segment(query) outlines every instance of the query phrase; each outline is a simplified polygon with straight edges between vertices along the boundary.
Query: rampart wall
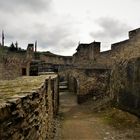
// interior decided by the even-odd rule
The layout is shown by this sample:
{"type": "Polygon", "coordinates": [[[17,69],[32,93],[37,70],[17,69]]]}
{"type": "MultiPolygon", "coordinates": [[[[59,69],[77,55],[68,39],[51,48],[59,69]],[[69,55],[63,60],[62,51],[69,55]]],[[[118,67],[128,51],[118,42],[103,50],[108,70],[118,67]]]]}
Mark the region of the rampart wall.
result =
{"type": "MultiPolygon", "coordinates": [[[[78,66],[79,67],[101,68],[112,68],[112,66],[117,62],[122,60],[120,59],[129,59],[135,57],[139,57],[140,55],[140,29],[135,29],[137,30],[130,31],[129,34],[129,39],[116,43],[112,44],[111,46],[111,50],[106,51],[102,52],[99,52],[100,49],[98,49],[98,51],[93,49],[94,58],[89,57],[91,58],[86,57],[91,55],[91,53],[87,51],[90,47],[90,44],[84,44],[85,46],[80,49],[79,48],[75,54],[74,53],[73,59],[74,65],[78,66]],[[80,54],[81,52],[82,56],[80,54]]],[[[97,42],[90,43],[96,48],[97,46],[95,45],[99,43],[98,42],[97,42]]],[[[99,46],[98,46],[99,48],[101,47],[99,46]]]]}
{"type": "MultiPolygon", "coordinates": [[[[118,105],[124,109],[132,112],[138,115],[140,115],[139,111],[139,107],[140,101],[139,102],[140,94],[139,96],[140,86],[139,87],[140,83],[139,75],[140,67],[139,65],[140,61],[139,56],[140,58],[140,29],[135,29],[137,30],[130,31],[129,34],[129,39],[113,44],[112,45],[112,49],[108,51],[98,53],[98,57],[94,57],[97,59],[87,59],[86,55],[88,56],[88,52],[82,59],[77,53],[74,57],[78,57],[75,60],[78,62],[74,64],[77,68],[77,70],[72,70],[74,71],[69,72],[70,78],[69,77],[70,85],[70,89],[75,86],[73,85],[78,85],[77,88],[76,93],[77,91],[78,102],[82,102],[84,100],[82,99],[92,98],[106,95],[111,97],[111,99],[113,95],[114,101],[119,104],[118,105]],[[87,74],[87,72],[91,71],[91,73],[87,74]],[[86,58],[84,60],[83,62],[83,58],[86,58]],[[78,81],[78,84],[75,83],[78,81]]],[[[84,48],[88,49],[88,45],[84,48]]],[[[80,51],[84,51],[83,47],[80,51]]],[[[84,53],[81,54],[84,55],[84,53]]]]}

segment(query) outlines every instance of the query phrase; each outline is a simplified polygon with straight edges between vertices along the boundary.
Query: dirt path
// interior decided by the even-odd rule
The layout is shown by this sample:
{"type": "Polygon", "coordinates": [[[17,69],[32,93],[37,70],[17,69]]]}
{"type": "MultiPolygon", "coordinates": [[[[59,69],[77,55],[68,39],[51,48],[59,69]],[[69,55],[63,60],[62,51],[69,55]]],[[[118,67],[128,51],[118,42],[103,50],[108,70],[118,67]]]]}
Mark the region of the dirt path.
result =
{"type": "MultiPolygon", "coordinates": [[[[125,132],[123,131],[117,130],[115,129],[111,126],[103,122],[103,117],[97,113],[93,112],[91,108],[93,107],[90,105],[85,104],[83,105],[78,105],[76,102],[76,97],[73,93],[67,92],[63,92],[61,93],[60,94],[60,108],[59,112],[60,116],[60,127],[58,136],[54,139],[59,140],[132,140],[137,139],[140,135],[138,137],[134,137],[132,133],[134,132],[129,129],[125,130],[125,132]]],[[[140,132],[139,130],[138,133],[140,132]]]]}

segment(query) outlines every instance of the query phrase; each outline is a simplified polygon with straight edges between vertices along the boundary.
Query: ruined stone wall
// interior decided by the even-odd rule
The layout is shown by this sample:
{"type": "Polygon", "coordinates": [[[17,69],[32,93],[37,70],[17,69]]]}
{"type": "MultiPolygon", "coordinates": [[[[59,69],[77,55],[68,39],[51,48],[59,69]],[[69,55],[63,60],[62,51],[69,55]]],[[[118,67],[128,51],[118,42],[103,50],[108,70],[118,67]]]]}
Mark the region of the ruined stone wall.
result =
{"type": "Polygon", "coordinates": [[[0,79],[2,79],[3,75],[2,73],[3,69],[3,65],[0,61],[0,79]]]}
{"type": "Polygon", "coordinates": [[[0,70],[1,75],[1,79],[11,79],[15,78],[19,76],[21,76],[21,64],[18,58],[14,58],[13,56],[11,57],[7,57],[2,60],[1,65],[1,72],[0,70]]]}
{"type": "Polygon", "coordinates": [[[97,58],[96,57],[95,63],[95,67],[96,67],[99,68],[97,67],[102,68],[111,68],[114,61],[113,62],[113,58],[114,54],[112,50],[108,50],[110,51],[101,52],[97,58]]]}
{"type": "MultiPolygon", "coordinates": [[[[110,86],[115,85],[117,85],[113,87],[117,87],[118,81],[119,81],[117,78],[120,77],[121,79],[120,81],[123,82],[123,76],[125,76],[127,72],[128,69],[123,69],[126,67],[123,65],[119,65],[121,64],[128,63],[131,59],[132,63],[135,63],[135,57],[136,58],[140,57],[140,29],[136,29],[138,30],[130,31],[129,34],[129,39],[113,44],[112,45],[112,49],[108,51],[102,52],[99,53],[99,49],[94,55],[97,57],[93,57],[95,59],[90,59],[91,57],[89,57],[90,44],[80,44],[79,47],[73,57],[73,65],[78,69],[72,68],[71,70],[64,72],[62,72],[63,77],[69,77],[69,88],[74,91],[76,91],[78,96],[81,101],[83,96],[85,98],[87,97],[96,93],[102,93],[107,94],[111,91],[108,91],[109,87],[110,86]],[[117,73],[116,74],[116,80],[111,74],[111,82],[109,82],[110,76],[110,70],[112,74],[113,73],[117,73]],[[93,72],[87,75],[86,71],[90,71],[90,70],[93,72]],[[122,69],[124,70],[120,72],[121,68],[122,69]],[[106,71],[101,73],[100,72],[100,71],[106,71]],[[109,73],[107,75],[107,73],[109,69],[109,73]],[[106,85],[108,86],[107,88],[106,90],[106,85]],[[74,89],[79,88],[76,90],[74,89]],[[64,75],[69,75],[67,76],[64,75]]],[[[126,85],[126,90],[129,92],[135,92],[134,87],[132,91],[132,89],[128,89],[126,85]]],[[[116,92],[111,92],[115,97],[116,92]]],[[[130,85],[133,84],[132,82],[130,85]]]]}
{"type": "Polygon", "coordinates": [[[40,56],[40,60],[50,64],[56,64],[54,65],[58,64],[65,65],[70,65],[72,62],[72,57],[68,56],[63,56],[55,55],[45,54],[41,54],[40,56]]]}
{"type": "Polygon", "coordinates": [[[62,72],[64,73],[60,73],[60,78],[63,77],[67,78],[68,82],[68,86],[70,91],[75,92],[75,93],[77,96],[77,102],[80,103],[84,102],[88,99],[94,98],[96,101],[96,99],[100,99],[106,96],[108,96],[106,91],[109,86],[109,74],[110,70],[100,69],[88,69],[84,68],[86,69],[72,69],[64,71],[62,72]]]}
{"type": "Polygon", "coordinates": [[[81,103],[85,101],[90,98],[94,99],[92,100],[103,99],[106,95],[107,97],[107,90],[109,83],[109,74],[108,70],[96,69],[98,70],[93,69],[89,70],[88,69],[84,71],[84,79],[81,77],[79,80],[79,84],[80,86],[78,95],[77,100],[78,98],[78,103],[81,103]]]}
{"type": "MultiPolygon", "coordinates": [[[[75,54],[74,53],[73,60],[73,64],[79,67],[85,68],[83,67],[89,68],[87,67],[94,68],[112,68],[114,64],[122,59],[129,59],[135,57],[139,57],[140,55],[140,29],[135,29],[137,30],[130,31],[129,34],[129,39],[116,43],[111,45],[111,50],[102,52],[100,52],[99,46],[93,46],[94,50],[92,52],[91,49],[91,45],[89,44],[83,44],[86,45],[82,48],[81,49],[79,48],[75,54]],[[91,58],[91,51],[93,56],[91,58]]],[[[95,43],[96,45],[96,42],[92,42],[95,43]]]]}
{"type": "Polygon", "coordinates": [[[22,76],[22,68],[25,68],[26,70],[26,74],[28,74],[29,69],[27,69],[28,65],[30,62],[31,61],[26,58],[26,53],[21,53],[9,52],[5,52],[7,53],[0,54],[0,79],[13,79],[17,77],[22,76]]]}
{"type": "Polygon", "coordinates": [[[136,58],[133,58],[129,60],[123,61],[122,61],[116,65],[114,67],[111,74],[110,89],[110,95],[111,97],[119,106],[120,107],[126,110],[136,114],[140,116],[140,80],[140,57],[136,58]]]}
{"type": "MultiPolygon", "coordinates": [[[[134,35],[130,31],[131,34],[127,40],[113,44],[112,45],[112,50],[104,52],[101,52],[96,59],[92,60],[92,63],[90,60],[86,60],[86,64],[82,63],[83,58],[78,58],[79,54],[76,58],[80,60],[78,67],[78,68],[82,68],[81,69],[74,70],[69,72],[70,78],[69,80],[70,84],[70,89],[74,90],[75,92],[75,88],[71,89],[73,88],[77,81],[79,83],[77,84],[79,89],[76,91],[79,99],[82,100],[82,96],[84,99],[89,96],[92,95],[93,98],[94,94],[104,92],[104,94],[108,94],[109,92],[114,95],[112,96],[116,96],[117,93],[121,93],[121,91],[119,92],[108,91],[110,85],[111,86],[115,87],[119,90],[121,88],[117,87],[123,82],[124,82],[124,86],[131,79],[125,78],[122,77],[126,75],[127,71],[128,73],[128,68],[125,68],[124,64],[128,63],[130,60],[133,65],[135,65],[135,59],[139,57],[140,57],[140,33],[139,29],[134,35]],[[115,73],[115,77],[111,74],[111,82],[109,82],[110,77],[110,71],[112,72],[111,73],[115,73]],[[94,72],[87,75],[86,72],[87,70],[90,71],[91,68],[92,72],[94,72]],[[103,72],[103,73],[99,71],[105,71],[103,70],[108,71],[109,69],[109,73],[107,74],[103,72]],[[106,87],[105,85],[109,86],[107,87],[108,89],[103,88],[106,87]],[[119,84],[118,81],[120,81],[120,82],[119,84]],[[111,85],[108,84],[112,83],[111,84],[111,85]],[[119,79],[120,76],[120,80],[119,79]]],[[[139,90],[138,86],[134,88],[133,89],[127,88],[130,87],[132,83],[124,87],[123,91],[124,90],[127,91],[125,95],[129,97],[129,92],[131,93],[135,92],[135,88],[139,91],[139,90]]],[[[137,66],[132,66],[139,70],[140,69],[139,65],[137,66]]],[[[138,77],[140,76],[135,74],[131,77],[138,77]]],[[[123,96],[120,96],[119,100],[123,100],[123,96]]],[[[135,102],[133,98],[131,102],[135,102]]],[[[137,86],[140,83],[138,82],[137,82],[137,86]]],[[[126,103],[126,108],[128,107],[126,103]]]]}
{"type": "Polygon", "coordinates": [[[79,66],[83,66],[84,68],[85,64],[87,68],[87,65],[91,65],[90,66],[94,64],[96,59],[100,53],[100,42],[93,42],[89,44],[79,44],[79,45],[76,50],[78,51],[73,55],[73,64],[79,67],[79,66]]]}
{"type": "Polygon", "coordinates": [[[112,49],[115,50],[114,61],[112,66],[111,77],[110,94],[113,99],[117,102],[120,107],[124,109],[134,113],[138,115],[140,115],[139,107],[140,101],[139,102],[140,95],[139,97],[140,85],[139,75],[140,67],[140,43],[140,30],[136,30],[129,32],[129,40],[128,40],[114,44],[112,45],[112,49]]]}
{"type": "Polygon", "coordinates": [[[0,90],[3,94],[0,98],[0,139],[3,140],[18,140],[22,139],[27,140],[41,140],[52,139],[54,131],[54,118],[58,110],[58,81],[56,76],[51,76],[51,80],[48,76],[39,76],[37,77],[30,77],[13,80],[9,81],[5,81],[6,82],[4,85],[4,81],[1,81],[0,82],[1,86],[0,90]],[[8,87],[10,91],[8,92],[4,87],[9,84],[9,87],[8,87]],[[15,90],[14,94],[10,93],[8,93],[12,90],[15,90]]]}
{"type": "Polygon", "coordinates": [[[114,44],[112,44],[112,49],[115,53],[113,54],[115,54],[113,59],[114,59],[115,62],[118,61],[116,62],[126,59],[128,60],[132,58],[139,57],[140,55],[140,30],[136,35],[131,38],[130,38],[126,41],[121,42],[114,44]]]}

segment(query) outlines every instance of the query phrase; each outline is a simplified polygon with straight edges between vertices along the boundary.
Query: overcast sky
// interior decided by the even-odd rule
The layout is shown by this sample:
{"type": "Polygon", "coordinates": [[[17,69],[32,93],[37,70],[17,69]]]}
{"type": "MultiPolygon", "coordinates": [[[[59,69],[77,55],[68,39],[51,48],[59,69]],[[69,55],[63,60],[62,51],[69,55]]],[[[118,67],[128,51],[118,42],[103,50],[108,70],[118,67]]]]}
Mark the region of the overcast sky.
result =
{"type": "Polygon", "coordinates": [[[9,43],[18,41],[19,45],[23,48],[26,48],[28,43],[34,43],[36,39],[38,42],[38,51],[50,51],[57,54],[66,55],[71,55],[74,53],[79,41],[82,43],[89,43],[93,41],[98,41],[102,42],[102,50],[109,49],[111,44],[128,38],[128,31],[140,27],[140,0],[0,0],[0,28],[5,31],[5,41],[7,45],[11,45],[9,43]]]}

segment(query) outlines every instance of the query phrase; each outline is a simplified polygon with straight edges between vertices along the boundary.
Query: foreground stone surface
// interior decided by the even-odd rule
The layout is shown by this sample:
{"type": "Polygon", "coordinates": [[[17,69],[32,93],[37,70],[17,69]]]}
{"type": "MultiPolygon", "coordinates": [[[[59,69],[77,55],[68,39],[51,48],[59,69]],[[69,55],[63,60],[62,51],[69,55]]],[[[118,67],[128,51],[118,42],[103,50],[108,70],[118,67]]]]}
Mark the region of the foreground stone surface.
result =
{"type": "Polygon", "coordinates": [[[96,101],[95,104],[93,100],[92,100],[83,104],[79,105],[76,103],[76,97],[74,93],[70,92],[64,92],[60,93],[60,112],[59,110],[60,119],[59,117],[60,122],[57,134],[55,140],[138,140],[140,136],[140,120],[136,117],[128,113],[115,108],[110,108],[108,103],[108,99],[105,100],[100,102],[96,101]]]}
{"type": "Polygon", "coordinates": [[[53,74],[54,75],[47,75],[32,77],[23,77],[8,81],[0,81],[0,139],[5,140],[18,140],[22,139],[27,140],[40,140],[51,139],[52,136],[53,138],[54,124],[54,117],[57,112],[58,108],[58,82],[57,75],[53,74]]]}

